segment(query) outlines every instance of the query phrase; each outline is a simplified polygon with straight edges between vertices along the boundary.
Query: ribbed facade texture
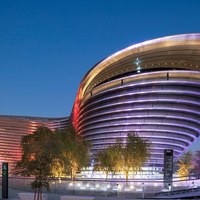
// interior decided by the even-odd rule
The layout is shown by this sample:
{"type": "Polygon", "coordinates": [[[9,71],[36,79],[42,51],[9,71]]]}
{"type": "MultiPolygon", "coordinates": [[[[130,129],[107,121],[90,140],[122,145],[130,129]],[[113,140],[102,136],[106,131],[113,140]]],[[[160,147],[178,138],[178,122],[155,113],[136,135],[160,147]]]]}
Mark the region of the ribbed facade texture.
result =
{"type": "MultiPolygon", "coordinates": [[[[147,140],[150,145],[151,156],[146,165],[158,167],[162,167],[164,149],[173,149],[175,158],[182,154],[200,135],[200,34],[186,34],[161,38],[134,45],[120,51],[112,55],[95,65],[85,76],[81,82],[74,104],[71,116],[74,125],[77,130],[85,139],[91,143],[91,153],[93,158],[95,158],[96,153],[115,143],[117,138],[121,138],[124,143],[126,142],[127,134],[133,132],[137,133],[142,139],[147,140]]],[[[27,134],[31,134],[39,125],[44,125],[52,129],[61,128],[65,128],[69,122],[69,118],[52,118],[0,116],[0,163],[8,161],[11,166],[21,158],[21,151],[20,147],[21,137],[27,134]]]]}
{"type": "Polygon", "coordinates": [[[4,162],[8,162],[11,170],[16,163],[18,161],[21,159],[21,147],[20,147],[22,136],[29,134],[30,134],[36,130],[38,126],[45,126],[53,130],[58,128],[62,128],[61,129],[66,127],[68,123],[69,118],[44,118],[34,117],[4,116],[0,116],[0,165],[4,162]]]}
{"type": "Polygon", "coordinates": [[[171,36],[145,42],[131,46],[116,53],[105,59],[96,65],[89,71],[81,82],[72,113],[73,117],[73,122],[79,133],[88,141],[92,144],[91,152],[94,157],[96,153],[115,143],[117,138],[121,138],[126,143],[127,134],[133,132],[137,133],[142,139],[147,140],[150,145],[151,156],[146,164],[149,166],[155,166],[162,167],[163,163],[163,159],[164,149],[173,149],[175,158],[176,158],[190,146],[200,135],[200,34],[187,34],[183,35],[171,36]]]}

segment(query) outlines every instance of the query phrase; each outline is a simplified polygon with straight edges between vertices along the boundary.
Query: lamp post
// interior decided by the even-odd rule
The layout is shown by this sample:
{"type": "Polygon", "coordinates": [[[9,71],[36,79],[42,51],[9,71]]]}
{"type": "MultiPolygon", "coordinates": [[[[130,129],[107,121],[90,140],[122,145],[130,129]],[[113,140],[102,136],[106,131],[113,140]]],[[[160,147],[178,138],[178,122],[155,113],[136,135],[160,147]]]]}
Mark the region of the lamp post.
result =
{"type": "Polygon", "coordinates": [[[172,188],[171,187],[171,183],[168,183],[168,189],[170,192],[172,188]]]}
{"type": "Polygon", "coordinates": [[[144,183],[142,183],[142,197],[144,200],[144,183]]]}
{"type": "Polygon", "coordinates": [[[192,188],[194,188],[194,181],[192,181],[192,188]]]}

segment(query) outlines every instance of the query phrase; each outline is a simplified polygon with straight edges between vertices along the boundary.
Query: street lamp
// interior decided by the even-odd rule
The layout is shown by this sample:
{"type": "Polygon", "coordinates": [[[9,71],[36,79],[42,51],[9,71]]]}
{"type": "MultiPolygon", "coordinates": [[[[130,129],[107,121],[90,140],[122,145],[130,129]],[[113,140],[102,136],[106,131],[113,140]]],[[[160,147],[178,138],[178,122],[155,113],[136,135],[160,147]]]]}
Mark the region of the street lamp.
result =
{"type": "Polygon", "coordinates": [[[144,200],[144,183],[142,183],[142,197],[144,200]]]}
{"type": "Polygon", "coordinates": [[[192,188],[194,188],[194,181],[192,181],[192,188]]]}
{"type": "Polygon", "coordinates": [[[171,191],[171,183],[168,183],[168,190],[171,191]]]}

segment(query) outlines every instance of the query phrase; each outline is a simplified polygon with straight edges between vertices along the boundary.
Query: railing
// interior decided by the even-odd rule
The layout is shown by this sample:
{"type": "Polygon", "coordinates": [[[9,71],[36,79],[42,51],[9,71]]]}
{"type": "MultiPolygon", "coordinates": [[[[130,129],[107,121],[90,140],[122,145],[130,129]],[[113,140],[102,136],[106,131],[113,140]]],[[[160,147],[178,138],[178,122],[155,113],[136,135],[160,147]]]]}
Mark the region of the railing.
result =
{"type": "Polygon", "coordinates": [[[194,193],[199,193],[200,191],[200,187],[196,188],[192,188],[183,190],[178,190],[165,192],[161,192],[154,194],[157,196],[168,196],[181,194],[185,194],[188,193],[186,194],[191,193],[189,194],[196,192],[194,193]]]}

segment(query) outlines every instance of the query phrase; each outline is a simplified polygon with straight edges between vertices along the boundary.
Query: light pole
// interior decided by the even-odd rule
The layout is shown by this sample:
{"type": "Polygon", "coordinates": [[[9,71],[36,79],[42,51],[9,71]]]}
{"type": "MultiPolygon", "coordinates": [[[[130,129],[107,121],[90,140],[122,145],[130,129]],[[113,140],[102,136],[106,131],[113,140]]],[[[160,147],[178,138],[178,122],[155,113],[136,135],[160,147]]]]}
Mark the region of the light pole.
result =
{"type": "Polygon", "coordinates": [[[192,188],[194,188],[194,181],[192,181],[192,188]]]}
{"type": "Polygon", "coordinates": [[[142,183],[142,197],[144,200],[144,183],[142,183]]]}
{"type": "Polygon", "coordinates": [[[168,183],[168,190],[171,191],[172,187],[171,188],[171,183],[168,183]]]}

